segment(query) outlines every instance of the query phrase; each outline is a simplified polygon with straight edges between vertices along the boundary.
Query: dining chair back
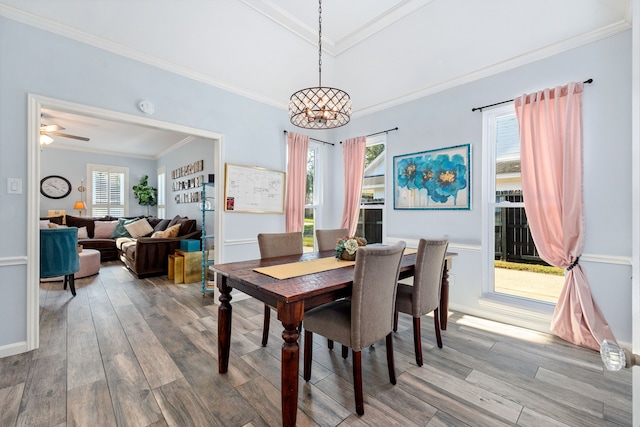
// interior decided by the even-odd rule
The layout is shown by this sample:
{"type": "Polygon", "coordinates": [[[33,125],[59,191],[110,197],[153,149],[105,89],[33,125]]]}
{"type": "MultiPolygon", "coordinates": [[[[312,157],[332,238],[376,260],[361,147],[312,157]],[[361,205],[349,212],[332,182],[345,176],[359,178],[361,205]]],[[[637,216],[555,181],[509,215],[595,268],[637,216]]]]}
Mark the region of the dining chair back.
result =
{"type": "MultiPolygon", "coordinates": [[[[301,255],[303,252],[303,245],[302,232],[288,232],[284,233],[261,233],[257,235],[261,259],[295,255],[301,255]]],[[[269,327],[270,323],[271,307],[265,304],[263,325],[262,346],[266,346],[268,342],[269,327]]]]}
{"type": "Polygon", "coordinates": [[[80,269],[77,241],[78,229],[75,227],[67,227],[69,228],[40,229],[40,278],[46,278],[63,276],[63,288],[66,289],[68,283],[72,296],[76,295],[74,279],[74,274],[80,269]]]}
{"type": "Polygon", "coordinates": [[[410,314],[413,320],[414,346],[416,361],[419,367],[423,365],[420,325],[421,317],[433,311],[435,333],[438,347],[442,349],[442,342],[440,329],[439,314],[440,297],[443,269],[449,240],[432,240],[420,239],[417,250],[413,285],[399,283],[397,292],[395,317],[394,322],[394,331],[397,331],[398,312],[410,314]]]}
{"type": "Polygon", "coordinates": [[[336,248],[338,240],[348,235],[348,231],[345,227],[340,229],[316,229],[316,239],[319,252],[320,251],[332,250],[336,248]]]}
{"type": "Polygon", "coordinates": [[[396,291],[400,266],[406,242],[401,241],[393,245],[367,246],[359,248],[355,264],[351,298],[328,303],[307,311],[304,318],[305,325],[304,350],[304,379],[310,381],[311,368],[313,332],[352,348],[354,385],[356,412],[360,415],[364,414],[362,383],[361,350],[386,337],[387,360],[390,382],[396,384],[394,364],[392,334],[394,319],[396,291]]]}
{"type": "Polygon", "coordinates": [[[294,255],[303,254],[303,247],[302,232],[288,232],[286,233],[261,233],[257,236],[261,258],[269,258],[294,255]]]}

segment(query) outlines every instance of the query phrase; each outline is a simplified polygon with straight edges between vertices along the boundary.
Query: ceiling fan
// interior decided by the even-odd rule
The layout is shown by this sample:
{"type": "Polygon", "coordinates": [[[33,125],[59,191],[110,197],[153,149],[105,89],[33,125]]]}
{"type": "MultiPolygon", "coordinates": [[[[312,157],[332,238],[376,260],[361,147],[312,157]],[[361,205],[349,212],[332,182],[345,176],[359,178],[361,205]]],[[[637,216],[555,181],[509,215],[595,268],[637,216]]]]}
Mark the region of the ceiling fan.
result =
{"type": "Polygon", "coordinates": [[[51,138],[52,135],[84,141],[89,141],[89,138],[80,136],[64,133],[58,132],[61,130],[66,129],[58,125],[48,125],[42,124],[40,128],[40,145],[47,145],[53,142],[53,138],[51,138]]]}

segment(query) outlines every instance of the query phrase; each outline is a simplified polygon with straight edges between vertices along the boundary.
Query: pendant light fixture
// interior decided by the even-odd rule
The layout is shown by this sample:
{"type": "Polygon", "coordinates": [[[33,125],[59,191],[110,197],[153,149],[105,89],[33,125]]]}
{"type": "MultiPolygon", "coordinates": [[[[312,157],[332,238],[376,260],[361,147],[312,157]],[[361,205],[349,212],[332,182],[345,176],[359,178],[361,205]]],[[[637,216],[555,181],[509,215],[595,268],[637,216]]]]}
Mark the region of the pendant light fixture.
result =
{"type": "Polygon", "coordinates": [[[298,127],[310,129],[327,129],[336,128],[345,125],[350,121],[351,111],[351,101],[349,96],[346,92],[335,88],[322,86],[322,0],[319,0],[319,27],[318,50],[319,82],[318,87],[313,87],[300,90],[291,95],[289,105],[289,114],[291,123],[298,127]]]}

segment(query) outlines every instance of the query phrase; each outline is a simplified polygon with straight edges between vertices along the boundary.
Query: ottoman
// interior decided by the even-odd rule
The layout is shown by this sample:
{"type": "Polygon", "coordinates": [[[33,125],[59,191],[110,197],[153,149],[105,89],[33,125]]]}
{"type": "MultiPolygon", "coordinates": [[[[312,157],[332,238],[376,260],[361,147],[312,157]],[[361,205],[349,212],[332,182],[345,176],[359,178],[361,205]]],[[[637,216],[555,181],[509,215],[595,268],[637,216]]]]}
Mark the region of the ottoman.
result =
{"type": "MultiPolygon", "coordinates": [[[[77,279],[87,277],[93,275],[98,274],[100,269],[100,253],[98,250],[90,249],[83,249],[83,251],[79,253],[79,257],[80,269],[74,274],[74,278],[77,279]]],[[[41,282],[56,281],[63,281],[63,275],[58,277],[44,278],[40,279],[41,282]]]]}

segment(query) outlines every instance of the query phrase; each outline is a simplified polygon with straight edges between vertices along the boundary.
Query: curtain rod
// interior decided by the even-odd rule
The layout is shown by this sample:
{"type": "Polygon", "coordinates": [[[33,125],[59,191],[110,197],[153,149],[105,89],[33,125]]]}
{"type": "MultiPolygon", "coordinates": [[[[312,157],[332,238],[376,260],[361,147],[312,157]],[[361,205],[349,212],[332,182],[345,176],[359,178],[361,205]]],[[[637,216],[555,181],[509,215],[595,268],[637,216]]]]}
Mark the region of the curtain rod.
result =
{"type": "MultiPolygon", "coordinates": [[[[492,104],[479,107],[472,108],[472,112],[474,112],[478,110],[482,111],[482,109],[499,105],[507,103],[514,101],[514,99],[510,99],[510,100],[503,101],[492,104]]],[[[589,79],[583,82],[585,84],[589,84],[593,82],[592,78],[589,79]]]]}
{"type": "MultiPolygon", "coordinates": [[[[328,142],[324,141],[309,137],[309,139],[315,141],[330,145],[335,146],[335,144],[333,143],[328,142]]],[[[283,130],[284,133],[285,135],[289,132],[287,130],[283,130]]]]}
{"type": "MultiPolygon", "coordinates": [[[[394,128],[393,128],[366,135],[366,137],[369,137],[377,135],[384,133],[388,133],[392,131],[396,131],[400,128],[396,127],[394,128]]],[[[341,145],[343,141],[340,141],[340,143],[341,145]]]]}

